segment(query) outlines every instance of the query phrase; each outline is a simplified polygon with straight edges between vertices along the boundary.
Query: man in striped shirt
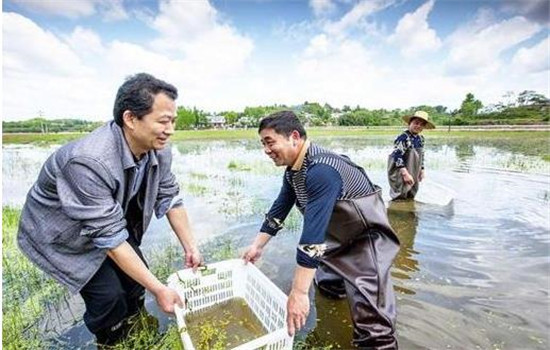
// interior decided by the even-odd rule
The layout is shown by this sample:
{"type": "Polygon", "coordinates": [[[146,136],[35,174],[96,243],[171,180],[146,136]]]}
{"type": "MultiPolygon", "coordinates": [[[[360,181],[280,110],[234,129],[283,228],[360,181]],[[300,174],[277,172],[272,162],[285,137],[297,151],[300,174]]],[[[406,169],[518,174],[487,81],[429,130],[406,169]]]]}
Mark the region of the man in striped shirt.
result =
{"type": "Polygon", "coordinates": [[[259,132],[265,152],[277,166],[286,166],[282,187],[278,196],[268,213],[259,233],[253,243],[243,254],[244,261],[253,263],[259,259],[266,244],[282,228],[285,218],[295,204],[304,216],[303,230],[297,250],[297,266],[287,304],[287,327],[291,335],[304,326],[309,310],[308,291],[314,279],[321,292],[331,297],[342,298],[348,296],[354,327],[354,344],[362,348],[383,349],[397,349],[397,343],[394,333],[396,310],[389,269],[399,248],[399,242],[388,222],[379,187],[372,183],[363,169],[352,162],[345,156],[336,154],[308,141],[306,132],[295,114],[290,111],[280,111],[265,118],[260,122],[259,132]]]}

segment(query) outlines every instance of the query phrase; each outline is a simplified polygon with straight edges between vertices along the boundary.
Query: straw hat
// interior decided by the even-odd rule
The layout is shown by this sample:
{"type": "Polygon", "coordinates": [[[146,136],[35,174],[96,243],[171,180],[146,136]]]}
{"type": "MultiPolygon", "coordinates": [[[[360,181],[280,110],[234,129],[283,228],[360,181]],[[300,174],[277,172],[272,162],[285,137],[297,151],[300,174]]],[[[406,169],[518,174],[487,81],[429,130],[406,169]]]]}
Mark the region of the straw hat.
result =
{"type": "Polygon", "coordinates": [[[429,116],[427,112],[419,110],[420,111],[416,111],[413,115],[406,115],[402,117],[403,121],[404,121],[408,124],[410,124],[410,121],[414,118],[422,119],[426,122],[425,129],[435,129],[435,125],[430,121],[429,120],[429,116]]]}

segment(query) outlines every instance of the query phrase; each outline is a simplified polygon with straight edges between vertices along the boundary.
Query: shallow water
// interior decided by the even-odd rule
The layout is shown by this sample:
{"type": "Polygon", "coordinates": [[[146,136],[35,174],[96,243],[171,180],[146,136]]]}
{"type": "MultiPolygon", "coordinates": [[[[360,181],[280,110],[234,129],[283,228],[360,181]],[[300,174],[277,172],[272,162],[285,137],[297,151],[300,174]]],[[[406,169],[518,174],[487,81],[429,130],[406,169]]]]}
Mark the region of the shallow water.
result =
{"type": "MultiPolygon", "coordinates": [[[[550,164],[534,156],[505,147],[494,147],[473,141],[468,145],[440,141],[431,147],[427,135],[426,163],[427,175],[431,181],[445,186],[454,192],[455,198],[447,207],[422,203],[391,203],[388,209],[390,220],[401,240],[402,246],[392,271],[398,303],[397,335],[402,349],[545,349],[549,347],[550,233],[550,164]]],[[[255,141],[201,142],[178,142],[173,149],[174,156],[173,169],[181,185],[196,236],[210,251],[228,242],[238,250],[251,242],[282,181],[282,169],[274,167],[255,141]]],[[[3,146],[3,205],[21,205],[43,162],[56,147],[3,146]]],[[[308,326],[312,331],[310,337],[317,344],[332,344],[342,349],[350,348],[351,330],[347,302],[329,300],[317,295],[308,326]]],[[[271,242],[258,266],[285,292],[289,292],[294,266],[295,245],[300,233],[300,217],[294,213],[287,221],[287,227],[271,242]]],[[[385,170],[386,158],[391,149],[391,138],[365,141],[357,138],[330,139],[325,137],[318,142],[346,155],[366,168],[372,180],[388,192],[385,170]]],[[[45,328],[63,340],[66,348],[94,348],[81,320],[82,308],[77,298],[70,302],[45,317],[45,328]],[[63,321],[68,309],[72,310],[74,322],[63,321]]],[[[143,249],[148,254],[176,241],[164,221],[154,221],[145,237],[143,249]]],[[[174,321],[160,314],[149,297],[148,308],[161,319],[161,328],[174,321]]],[[[426,187],[420,190],[433,194],[440,189],[426,187]]]]}
{"type": "Polygon", "coordinates": [[[246,302],[243,298],[233,298],[200,311],[187,315],[185,319],[190,337],[197,350],[203,350],[233,348],[267,334],[260,321],[254,314],[246,302]]]}

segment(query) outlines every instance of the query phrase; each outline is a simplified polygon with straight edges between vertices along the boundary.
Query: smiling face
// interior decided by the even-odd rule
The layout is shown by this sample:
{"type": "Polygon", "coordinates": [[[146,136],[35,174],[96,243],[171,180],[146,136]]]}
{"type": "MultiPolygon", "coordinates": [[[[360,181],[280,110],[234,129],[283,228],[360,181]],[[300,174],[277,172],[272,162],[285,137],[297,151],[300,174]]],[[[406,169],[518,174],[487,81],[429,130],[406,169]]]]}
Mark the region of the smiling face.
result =
{"type": "Polygon", "coordinates": [[[132,153],[139,159],[142,155],[150,150],[160,150],[164,148],[174,131],[174,125],[176,118],[176,106],[175,101],[162,92],[155,96],[151,111],[139,119],[129,111],[124,111],[124,132],[132,153]]]}
{"type": "Polygon", "coordinates": [[[265,154],[272,159],[276,166],[292,166],[298,157],[303,142],[298,131],[293,131],[288,137],[277,133],[271,128],[267,128],[260,131],[261,142],[263,146],[265,154]]]}
{"type": "Polygon", "coordinates": [[[418,134],[423,131],[423,130],[427,123],[423,119],[417,118],[413,118],[410,122],[408,128],[410,132],[414,134],[418,134]]]}

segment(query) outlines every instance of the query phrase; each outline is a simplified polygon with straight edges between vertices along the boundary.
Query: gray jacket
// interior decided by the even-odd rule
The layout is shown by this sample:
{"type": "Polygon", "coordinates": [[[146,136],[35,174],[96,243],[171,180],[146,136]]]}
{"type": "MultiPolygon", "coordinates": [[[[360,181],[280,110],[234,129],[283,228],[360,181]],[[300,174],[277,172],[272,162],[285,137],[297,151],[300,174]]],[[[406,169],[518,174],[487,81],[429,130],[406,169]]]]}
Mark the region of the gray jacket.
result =
{"type": "MultiPolygon", "coordinates": [[[[120,127],[111,121],[83,138],[65,145],[51,155],[43,166],[37,180],[28,193],[19,224],[18,243],[21,250],[39,267],[73,292],[78,292],[92,277],[105,259],[107,250],[123,243],[129,236],[125,216],[130,199],[127,193],[131,192],[135,162],[120,127]]],[[[149,151],[149,159],[144,180],[141,218],[137,218],[144,233],[149,224],[154,211],[159,219],[174,205],[172,201],[176,198],[179,188],[171,171],[171,151],[168,147],[160,151],[149,151]]]]}

